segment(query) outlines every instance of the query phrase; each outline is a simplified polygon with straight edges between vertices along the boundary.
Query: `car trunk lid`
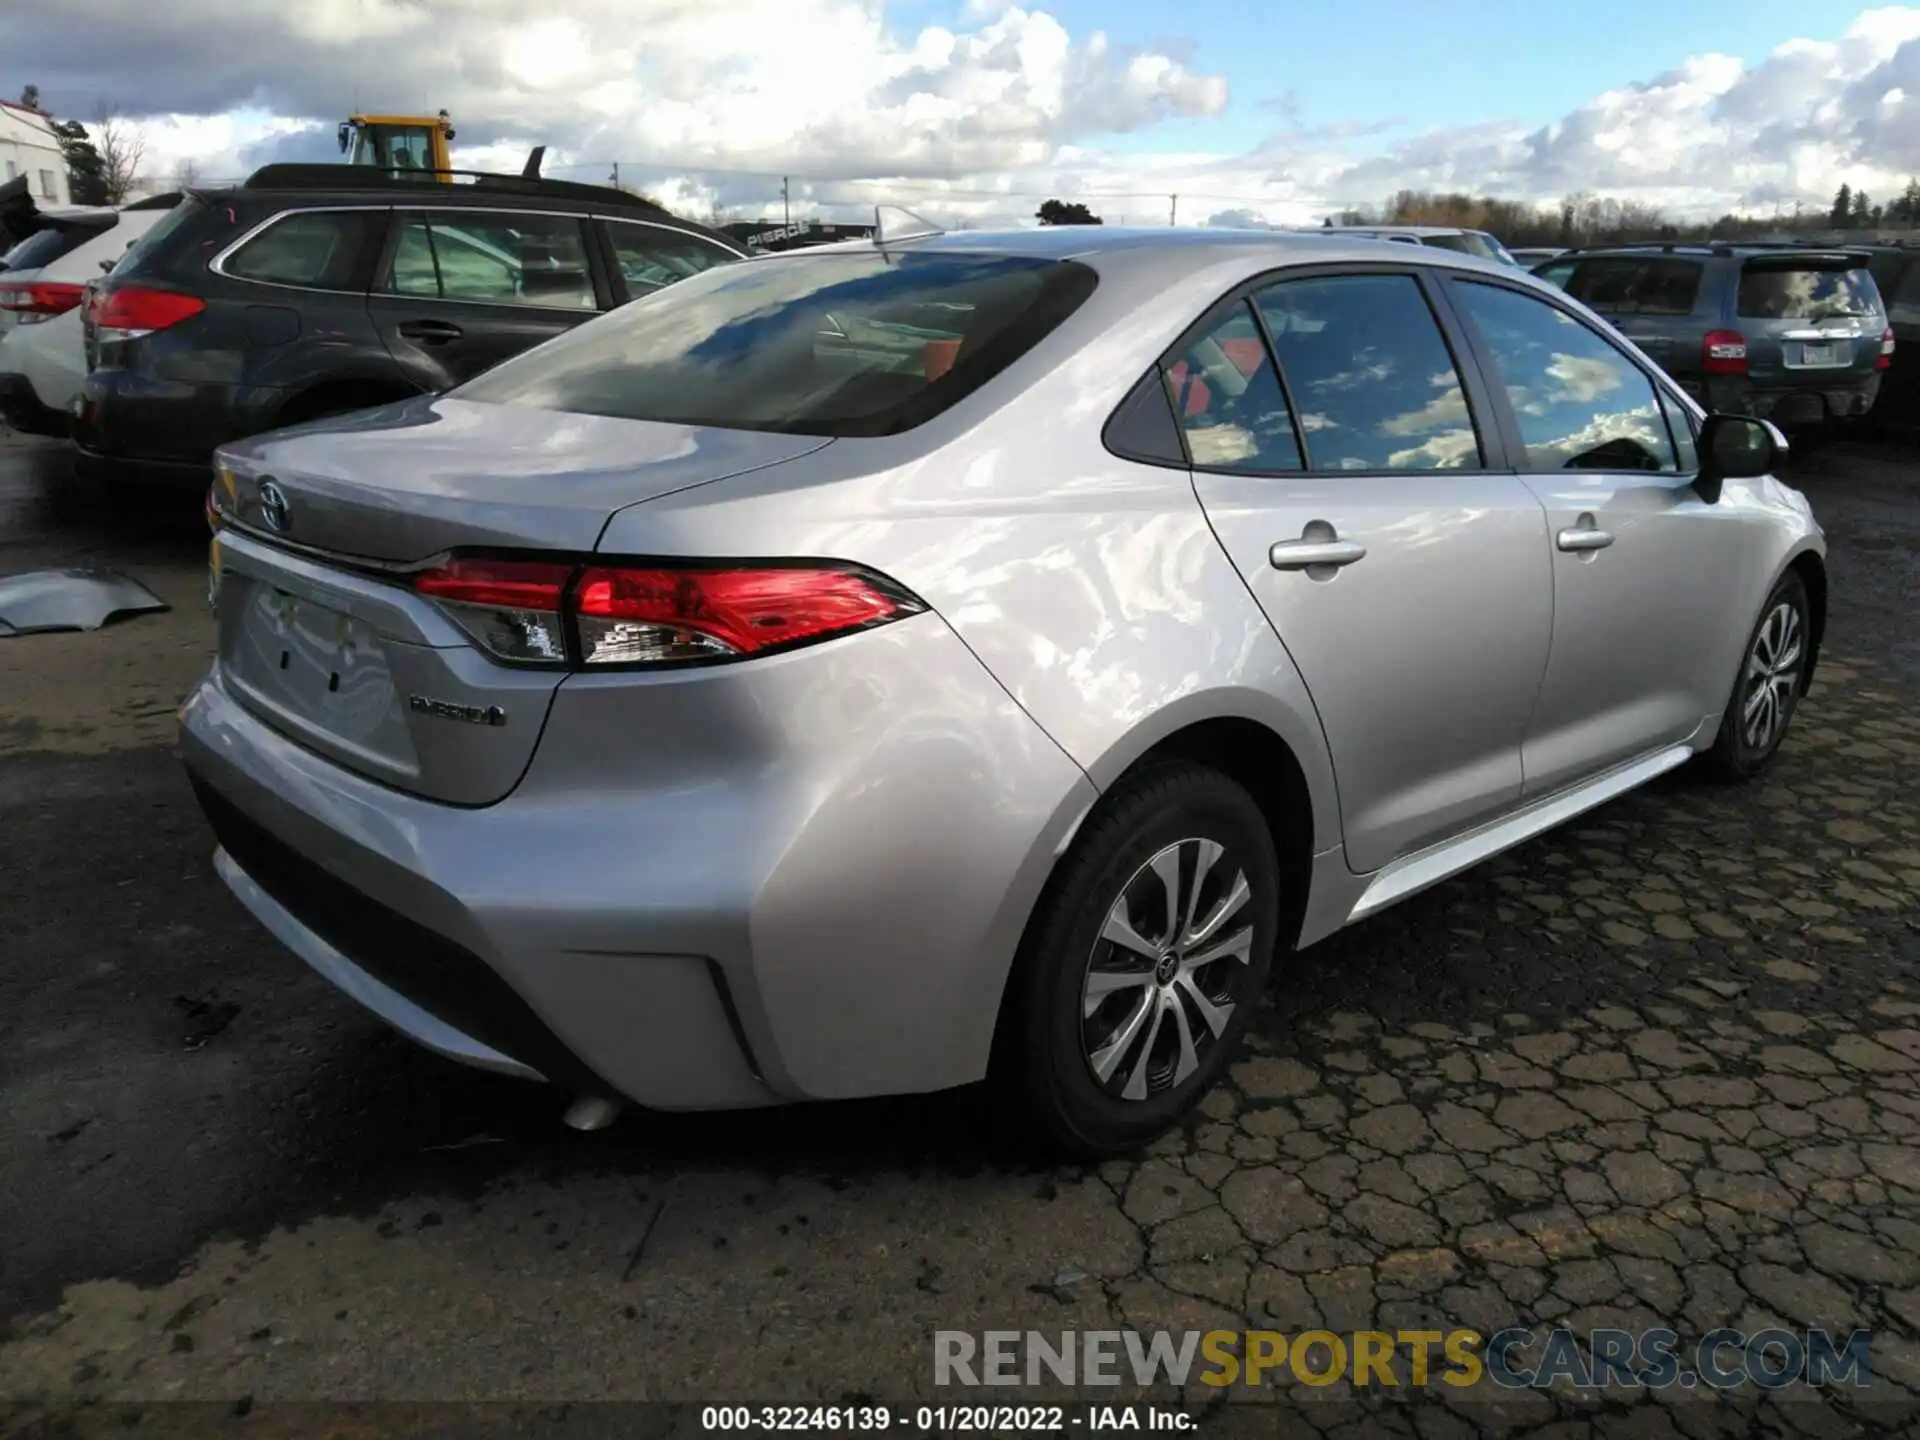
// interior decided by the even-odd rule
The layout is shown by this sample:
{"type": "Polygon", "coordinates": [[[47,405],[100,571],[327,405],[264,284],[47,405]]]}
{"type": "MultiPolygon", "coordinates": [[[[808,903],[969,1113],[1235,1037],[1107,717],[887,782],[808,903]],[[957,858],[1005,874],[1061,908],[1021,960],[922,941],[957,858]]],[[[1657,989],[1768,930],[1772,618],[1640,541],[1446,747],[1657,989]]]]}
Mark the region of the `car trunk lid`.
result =
{"type": "Polygon", "coordinates": [[[711,430],[436,400],[289,432],[223,452],[215,502],[226,519],[215,538],[209,583],[219,619],[219,682],[241,705],[294,741],[378,782],[448,803],[485,806],[509,794],[529,762],[565,667],[505,665],[482,650],[450,609],[413,588],[422,563],[453,550],[586,556],[616,510],[657,496],[793,458],[829,443],[819,437],[711,430]]]}
{"type": "Polygon", "coordinates": [[[829,443],[824,437],[621,420],[519,406],[424,397],[352,417],[317,422],[223,449],[221,504],[243,525],[326,554],[408,565],[454,549],[591,551],[612,513],[625,506],[798,457],[829,443]],[[262,487],[272,482],[276,506],[262,508],[262,487]]]}

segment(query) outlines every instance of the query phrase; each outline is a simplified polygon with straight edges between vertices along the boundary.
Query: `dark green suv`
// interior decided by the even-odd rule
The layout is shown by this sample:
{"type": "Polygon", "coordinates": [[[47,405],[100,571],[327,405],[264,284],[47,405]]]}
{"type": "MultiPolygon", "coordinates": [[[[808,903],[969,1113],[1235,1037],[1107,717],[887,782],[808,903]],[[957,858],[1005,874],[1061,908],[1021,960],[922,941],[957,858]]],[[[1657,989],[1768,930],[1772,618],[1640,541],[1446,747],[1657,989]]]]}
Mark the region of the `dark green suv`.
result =
{"type": "Polygon", "coordinates": [[[1711,412],[1754,414],[1784,427],[1807,428],[1840,418],[1863,416],[1873,409],[1896,346],[1869,255],[1865,249],[1745,243],[1633,245],[1572,250],[1532,270],[1610,321],[1711,412]]]}

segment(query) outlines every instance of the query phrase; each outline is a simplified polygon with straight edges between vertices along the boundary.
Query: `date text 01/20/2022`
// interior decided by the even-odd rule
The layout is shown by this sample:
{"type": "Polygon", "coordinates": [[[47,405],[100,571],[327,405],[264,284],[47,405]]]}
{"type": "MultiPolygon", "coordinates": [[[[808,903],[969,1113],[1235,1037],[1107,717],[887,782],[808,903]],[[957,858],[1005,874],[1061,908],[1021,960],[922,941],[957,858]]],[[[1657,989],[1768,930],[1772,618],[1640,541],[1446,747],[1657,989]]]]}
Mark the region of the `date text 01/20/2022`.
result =
{"type": "Polygon", "coordinates": [[[882,1433],[897,1429],[928,1433],[1002,1433],[1008,1431],[1046,1432],[1123,1430],[1190,1431],[1197,1427],[1199,1417],[1175,1408],[1118,1404],[1065,1407],[1057,1405],[1011,1406],[961,1404],[894,1410],[886,1406],[706,1406],[701,1413],[701,1427],[705,1431],[882,1433]]]}

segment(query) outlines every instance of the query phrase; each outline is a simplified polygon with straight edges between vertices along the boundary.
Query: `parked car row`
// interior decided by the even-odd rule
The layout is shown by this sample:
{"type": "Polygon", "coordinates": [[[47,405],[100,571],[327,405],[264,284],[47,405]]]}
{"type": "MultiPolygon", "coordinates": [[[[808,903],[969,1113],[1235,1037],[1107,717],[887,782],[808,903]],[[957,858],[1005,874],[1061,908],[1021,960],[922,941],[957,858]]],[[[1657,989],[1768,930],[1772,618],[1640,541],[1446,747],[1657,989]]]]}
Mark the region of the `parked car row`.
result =
{"type": "MultiPolygon", "coordinates": [[[[1568,250],[1534,267],[1533,272],[1613,322],[1688,393],[1710,409],[1769,417],[1784,427],[1803,430],[1867,415],[1875,406],[1897,349],[1896,335],[1876,279],[1875,254],[1865,249],[1752,242],[1744,243],[1618,245],[1568,250]]],[[[1897,282],[1920,290],[1904,273],[1897,282]]]]}
{"type": "Polygon", "coordinates": [[[452,387],[507,358],[626,301],[745,254],[739,243],[617,189],[519,177],[483,177],[470,184],[434,184],[336,165],[268,166],[239,187],[164,197],[126,210],[42,217],[40,232],[7,254],[15,270],[0,276],[0,302],[29,324],[0,340],[0,402],[19,428],[73,435],[81,474],[107,482],[155,482],[204,491],[216,446],[264,431],[452,387]]]}

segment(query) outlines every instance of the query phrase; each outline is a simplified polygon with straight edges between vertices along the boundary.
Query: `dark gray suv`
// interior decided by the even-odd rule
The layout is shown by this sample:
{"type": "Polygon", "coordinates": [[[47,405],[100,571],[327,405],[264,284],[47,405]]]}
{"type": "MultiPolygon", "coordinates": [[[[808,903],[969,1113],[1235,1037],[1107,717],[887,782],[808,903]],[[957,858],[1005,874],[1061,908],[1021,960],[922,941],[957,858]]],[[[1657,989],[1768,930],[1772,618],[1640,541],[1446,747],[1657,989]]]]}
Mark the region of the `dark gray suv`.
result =
{"type": "Polygon", "coordinates": [[[1864,415],[1873,407],[1895,342],[1865,251],[1752,243],[1639,245],[1571,250],[1532,271],[1610,320],[1708,410],[1764,416],[1785,427],[1814,427],[1831,419],[1864,415]]]}

